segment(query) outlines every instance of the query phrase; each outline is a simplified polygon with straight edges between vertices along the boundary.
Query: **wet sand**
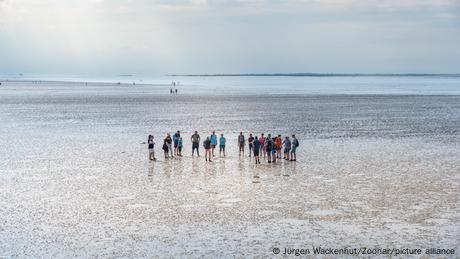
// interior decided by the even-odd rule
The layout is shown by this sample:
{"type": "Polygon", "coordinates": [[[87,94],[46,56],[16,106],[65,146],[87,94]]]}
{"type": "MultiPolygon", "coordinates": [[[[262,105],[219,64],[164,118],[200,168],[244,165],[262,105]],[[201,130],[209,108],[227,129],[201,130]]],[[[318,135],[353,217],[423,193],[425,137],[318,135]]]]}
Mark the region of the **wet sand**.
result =
{"type": "MultiPolygon", "coordinates": [[[[114,90],[112,85],[97,85],[92,88],[75,90],[73,83],[61,83],[57,92],[49,83],[30,91],[30,83],[23,82],[0,89],[0,146],[0,257],[152,257],[270,257],[274,247],[309,248],[316,246],[330,247],[449,248],[460,249],[460,210],[459,206],[460,172],[460,96],[315,95],[233,96],[163,95],[146,86],[114,90]],[[202,136],[214,129],[225,134],[228,140],[228,156],[207,164],[203,158],[190,158],[190,144],[185,140],[184,157],[154,162],[147,161],[146,136],[151,132],[159,143],[159,138],[179,128],[187,141],[193,130],[198,130],[202,136]],[[236,136],[241,129],[252,129],[253,133],[297,133],[300,143],[298,161],[256,165],[247,157],[239,157],[235,143],[236,136]]],[[[161,154],[160,145],[156,145],[157,155],[161,154]]]]}

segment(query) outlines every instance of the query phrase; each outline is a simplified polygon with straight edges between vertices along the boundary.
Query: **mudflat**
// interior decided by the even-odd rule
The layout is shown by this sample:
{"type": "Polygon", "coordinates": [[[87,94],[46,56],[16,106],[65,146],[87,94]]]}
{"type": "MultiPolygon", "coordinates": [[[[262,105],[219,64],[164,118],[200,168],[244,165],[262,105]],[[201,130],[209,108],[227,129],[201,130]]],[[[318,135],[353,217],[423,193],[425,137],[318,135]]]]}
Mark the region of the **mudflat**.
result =
{"type": "Polygon", "coordinates": [[[12,257],[121,256],[146,257],[156,255],[161,257],[190,256],[196,257],[273,256],[273,248],[296,248],[327,247],[452,248],[460,252],[460,201],[460,95],[310,95],[300,94],[240,95],[158,94],[155,87],[146,85],[122,86],[107,84],[91,84],[85,88],[76,83],[45,83],[17,82],[1,86],[0,95],[0,256],[12,257]],[[241,130],[246,134],[296,134],[300,142],[297,162],[283,161],[256,165],[247,155],[239,157],[235,139],[241,130]],[[212,163],[206,163],[203,158],[191,157],[190,137],[196,129],[203,138],[215,130],[217,134],[224,133],[227,139],[227,157],[215,157],[212,163]],[[184,141],[184,157],[164,160],[161,145],[165,134],[181,130],[184,141]],[[157,162],[148,161],[147,134],[155,135],[157,162]]]}

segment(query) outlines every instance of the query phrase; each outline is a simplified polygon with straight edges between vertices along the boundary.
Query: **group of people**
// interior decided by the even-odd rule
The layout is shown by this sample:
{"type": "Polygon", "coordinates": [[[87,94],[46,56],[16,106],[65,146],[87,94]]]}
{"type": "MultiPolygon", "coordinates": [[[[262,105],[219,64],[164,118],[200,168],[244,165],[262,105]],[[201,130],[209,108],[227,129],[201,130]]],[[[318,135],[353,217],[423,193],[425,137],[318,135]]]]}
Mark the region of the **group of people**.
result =
{"type": "MultiPolygon", "coordinates": [[[[260,156],[263,156],[264,160],[266,158],[268,163],[275,163],[277,159],[283,159],[291,161],[296,161],[296,151],[300,143],[293,133],[292,139],[288,136],[282,137],[282,135],[278,135],[273,137],[269,133],[266,138],[263,132],[260,136],[253,136],[253,134],[249,134],[249,136],[247,140],[249,152],[250,157],[252,152],[255,159],[255,163],[260,165],[260,156]]],[[[239,155],[244,154],[245,147],[246,141],[245,137],[241,131],[238,137],[239,155]]]]}
{"type": "MultiPolygon", "coordinates": [[[[290,161],[296,161],[296,151],[299,146],[299,142],[295,135],[282,137],[282,135],[273,136],[269,133],[266,137],[262,132],[259,137],[249,133],[247,140],[244,134],[241,131],[237,139],[239,154],[239,156],[244,155],[245,149],[247,143],[248,149],[249,157],[254,156],[255,164],[260,164],[260,157],[266,159],[268,163],[275,163],[277,159],[284,159],[290,161]]],[[[226,142],[226,138],[221,133],[219,139],[214,130],[211,135],[206,137],[203,142],[203,147],[205,151],[205,160],[211,162],[215,154],[216,147],[219,146],[219,156],[225,156],[226,142]]],[[[165,159],[173,158],[175,156],[182,156],[183,142],[180,130],[178,131],[172,136],[168,133],[163,141],[162,149],[164,152],[165,159]]],[[[192,142],[192,157],[194,156],[196,151],[197,156],[200,156],[199,149],[201,138],[196,130],[189,140],[192,142]]],[[[154,149],[155,144],[153,135],[149,135],[148,138],[149,160],[156,160],[154,149]]]]}
{"type": "Polygon", "coordinates": [[[176,95],[178,94],[178,90],[176,86],[179,85],[179,82],[172,81],[171,83],[170,94],[176,94],[176,95]]]}

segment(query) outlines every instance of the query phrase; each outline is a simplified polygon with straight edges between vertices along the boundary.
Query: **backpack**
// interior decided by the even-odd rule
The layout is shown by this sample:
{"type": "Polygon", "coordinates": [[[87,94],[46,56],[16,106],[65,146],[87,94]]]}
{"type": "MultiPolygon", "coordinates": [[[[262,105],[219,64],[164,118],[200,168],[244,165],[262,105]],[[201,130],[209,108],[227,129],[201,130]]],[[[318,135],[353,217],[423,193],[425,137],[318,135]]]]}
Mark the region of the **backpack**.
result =
{"type": "Polygon", "coordinates": [[[296,139],[294,139],[293,144],[296,148],[297,147],[299,146],[299,141],[296,139]]]}
{"type": "Polygon", "coordinates": [[[281,147],[282,145],[282,143],[281,138],[277,137],[275,139],[275,143],[276,147],[281,147]]]}
{"type": "Polygon", "coordinates": [[[267,149],[271,149],[269,150],[273,149],[273,141],[270,139],[269,138],[266,142],[266,145],[267,149]]]}

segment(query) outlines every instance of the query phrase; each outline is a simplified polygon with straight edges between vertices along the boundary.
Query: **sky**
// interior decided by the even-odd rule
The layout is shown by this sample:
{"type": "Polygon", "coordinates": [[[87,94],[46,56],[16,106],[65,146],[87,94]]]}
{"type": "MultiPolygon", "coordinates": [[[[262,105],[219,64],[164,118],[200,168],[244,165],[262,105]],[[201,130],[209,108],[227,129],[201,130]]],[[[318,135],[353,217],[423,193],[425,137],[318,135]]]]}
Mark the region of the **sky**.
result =
{"type": "Polygon", "coordinates": [[[0,0],[0,74],[28,73],[34,74],[111,75],[125,74],[150,75],[208,73],[278,73],[301,72],[330,73],[460,73],[460,0],[202,0],[0,0]]]}

